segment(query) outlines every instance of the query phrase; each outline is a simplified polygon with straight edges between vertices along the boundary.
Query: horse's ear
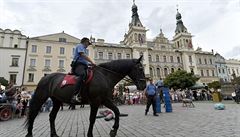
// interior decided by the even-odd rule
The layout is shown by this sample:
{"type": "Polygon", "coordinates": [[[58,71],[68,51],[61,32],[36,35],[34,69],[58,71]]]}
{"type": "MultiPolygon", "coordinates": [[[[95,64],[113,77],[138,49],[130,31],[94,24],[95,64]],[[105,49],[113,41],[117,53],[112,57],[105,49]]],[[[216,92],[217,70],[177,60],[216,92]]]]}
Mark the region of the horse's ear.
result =
{"type": "Polygon", "coordinates": [[[139,63],[142,61],[143,57],[143,56],[142,54],[138,60],[138,64],[139,63]]]}

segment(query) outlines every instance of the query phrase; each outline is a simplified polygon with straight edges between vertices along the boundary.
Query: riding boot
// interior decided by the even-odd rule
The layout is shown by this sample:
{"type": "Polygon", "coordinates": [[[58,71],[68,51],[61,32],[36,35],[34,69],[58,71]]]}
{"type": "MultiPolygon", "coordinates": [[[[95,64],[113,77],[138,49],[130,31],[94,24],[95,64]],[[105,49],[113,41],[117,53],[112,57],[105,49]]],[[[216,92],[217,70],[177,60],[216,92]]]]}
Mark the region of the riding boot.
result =
{"type": "Polygon", "coordinates": [[[76,104],[77,103],[81,103],[81,91],[83,88],[83,80],[81,79],[79,79],[76,85],[75,92],[71,100],[71,103],[76,104]],[[80,96],[80,100],[79,98],[80,96]]]}

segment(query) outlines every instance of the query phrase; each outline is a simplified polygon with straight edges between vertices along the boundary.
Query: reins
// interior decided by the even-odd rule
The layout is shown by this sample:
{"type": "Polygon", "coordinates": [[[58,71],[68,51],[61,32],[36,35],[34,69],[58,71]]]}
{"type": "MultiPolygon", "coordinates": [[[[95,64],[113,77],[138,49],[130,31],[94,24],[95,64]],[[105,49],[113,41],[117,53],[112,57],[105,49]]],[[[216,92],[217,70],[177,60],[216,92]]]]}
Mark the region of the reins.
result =
{"type": "MultiPolygon", "coordinates": [[[[97,65],[93,67],[98,67],[107,71],[115,74],[119,76],[119,77],[123,77],[123,76],[124,75],[119,73],[106,68],[105,68],[97,65]]],[[[124,80],[129,81],[133,81],[129,78],[124,77],[123,79],[124,80]]]]}

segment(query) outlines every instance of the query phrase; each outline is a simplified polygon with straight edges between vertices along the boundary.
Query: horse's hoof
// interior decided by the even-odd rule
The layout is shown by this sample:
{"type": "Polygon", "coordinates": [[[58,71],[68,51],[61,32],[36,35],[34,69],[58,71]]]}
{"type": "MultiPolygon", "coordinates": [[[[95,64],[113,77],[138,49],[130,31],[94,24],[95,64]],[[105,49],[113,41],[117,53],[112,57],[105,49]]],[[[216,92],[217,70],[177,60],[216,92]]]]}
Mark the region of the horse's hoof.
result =
{"type": "Polygon", "coordinates": [[[93,137],[92,133],[91,135],[89,134],[88,134],[87,133],[87,137],[93,137]]]}
{"type": "Polygon", "coordinates": [[[111,137],[115,137],[117,133],[117,130],[111,130],[109,134],[110,136],[111,137]]]}
{"type": "Polygon", "coordinates": [[[60,137],[56,134],[51,134],[51,137],[60,137]]]}
{"type": "Polygon", "coordinates": [[[28,134],[24,137],[33,137],[33,135],[28,134]]]}

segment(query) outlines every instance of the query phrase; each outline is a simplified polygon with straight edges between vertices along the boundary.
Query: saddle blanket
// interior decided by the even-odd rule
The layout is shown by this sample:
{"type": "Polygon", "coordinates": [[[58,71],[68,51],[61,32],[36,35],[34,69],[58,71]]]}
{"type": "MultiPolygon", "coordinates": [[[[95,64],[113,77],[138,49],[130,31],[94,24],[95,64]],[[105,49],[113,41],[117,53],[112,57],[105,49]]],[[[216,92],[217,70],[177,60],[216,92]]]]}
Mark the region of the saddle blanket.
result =
{"type": "MultiPolygon", "coordinates": [[[[71,75],[67,74],[69,75],[65,75],[64,79],[62,81],[60,86],[61,88],[67,85],[72,85],[76,84],[78,77],[75,75],[71,75]]],[[[85,84],[89,84],[93,78],[93,71],[92,70],[88,70],[87,80],[83,83],[85,84]]]]}

